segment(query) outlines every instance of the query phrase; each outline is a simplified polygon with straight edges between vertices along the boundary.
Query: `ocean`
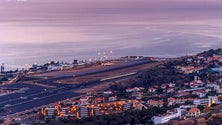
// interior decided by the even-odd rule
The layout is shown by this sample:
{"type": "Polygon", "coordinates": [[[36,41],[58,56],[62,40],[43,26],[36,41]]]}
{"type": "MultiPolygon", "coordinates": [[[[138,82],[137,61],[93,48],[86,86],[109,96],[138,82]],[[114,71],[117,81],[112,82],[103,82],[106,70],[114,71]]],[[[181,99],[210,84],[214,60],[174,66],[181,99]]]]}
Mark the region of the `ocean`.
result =
{"type": "Polygon", "coordinates": [[[122,57],[122,56],[133,55],[151,56],[160,57],[175,57],[187,55],[195,54],[199,52],[205,51],[212,48],[215,49],[220,47],[222,42],[218,41],[211,42],[212,46],[200,46],[204,44],[208,44],[208,42],[204,43],[205,42],[196,42],[192,43],[193,39],[191,38],[190,42],[177,42],[178,40],[182,40],[181,36],[180,38],[174,38],[174,41],[168,41],[157,43],[152,43],[137,42],[137,44],[141,44],[141,47],[136,47],[132,45],[125,43],[116,43],[113,45],[106,44],[100,45],[100,42],[89,45],[85,43],[66,42],[62,43],[37,44],[5,44],[0,46],[0,63],[4,63],[6,70],[13,70],[19,68],[19,69],[26,68],[26,64],[32,65],[36,63],[39,64],[44,64],[50,61],[58,61],[71,62],[75,59],[82,60],[97,60],[105,55],[110,59],[122,57]],[[112,53],[109,52],[112,51],[112,53]]]}
{"type": "Polygon", "coordinates": [[[0,64],[4,63],[7,70],[19,68],[25,68],[25,64],[43,64],[53,60],[58,61],[70,62],[74,59],[83,60],[96,60],[102,56],[108,55],[108,59],[113,58],[118,58],[122,56],[135,55],[162,57],[174,57],[194,54],[211,49],[216,49],[222,47],[222,24],[221,11],[222,5],[220,1],[211,2],[211,0],[205,2],[201,1],[197,2],[184,0],[180,1],[170,0],[166,2],[153,0],[140,0],[140,2],[133,0],[120,0],[109,0],[105,1],[97,0],[93,1],[89,0],[69,0],[63,1],[47,0],[43,1],[35,0],[22,2],[10,1],[0,2],[0,64]],[[112,50],[112,54],[108,53],[112,50]]]}

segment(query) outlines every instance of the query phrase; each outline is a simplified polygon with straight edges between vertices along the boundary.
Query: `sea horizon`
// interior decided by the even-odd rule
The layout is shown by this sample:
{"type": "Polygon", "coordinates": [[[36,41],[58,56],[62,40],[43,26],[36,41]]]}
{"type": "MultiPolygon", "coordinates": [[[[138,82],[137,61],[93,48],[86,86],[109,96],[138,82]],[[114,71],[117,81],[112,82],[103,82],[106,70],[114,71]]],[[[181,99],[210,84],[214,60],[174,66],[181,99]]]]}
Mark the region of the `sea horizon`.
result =
{"type": "MultiPolygon", "coordinates": [[[[146,46],[154,46],[152,44],[139,48],[126,48],[128,49],[120,48],[116,48],[104,45],[103,49],[96,48],[96,46],[82,47],[84,43],[64,42],[62,43],[58,43],[36,44],[30,44],[26,43],[17,45],[18,44],[4,44],[4,46],[0,46],[0,52],[1,50],[0,56],[1,58],[0,63],[5,65],[6,70],[12,70],[26,68],[26,64],[30,65],[35,64],[42,65],[50,61],[71,62],[75,59],[79,60],[94,61],[99,60],[103,56],[107,56],[107,59],[115,59],[126,56],[134,56],[157,57],[162,57],[166,58],[177,57],[188,55],[193,55],[211,49],[217,49],[218,45],[212,47],[200,48],[197,46],[193,46],[193,48],[185,49],[181,48],[182,51],[174,52],[176,50],[172,50],[173,47],[169,47],[168,49],[161,49],[161,44],[159,50],[158,48],[150,48],[146,46]],[[155,49],[158,51],[153,51],[155,49]],[[112,51],[112,53],[109,52],[112,51]]],[[[163,45],[166,47],[168,45],[163,45]]],[[[177,50],[180,50],[178,47],[177,50]]]]}

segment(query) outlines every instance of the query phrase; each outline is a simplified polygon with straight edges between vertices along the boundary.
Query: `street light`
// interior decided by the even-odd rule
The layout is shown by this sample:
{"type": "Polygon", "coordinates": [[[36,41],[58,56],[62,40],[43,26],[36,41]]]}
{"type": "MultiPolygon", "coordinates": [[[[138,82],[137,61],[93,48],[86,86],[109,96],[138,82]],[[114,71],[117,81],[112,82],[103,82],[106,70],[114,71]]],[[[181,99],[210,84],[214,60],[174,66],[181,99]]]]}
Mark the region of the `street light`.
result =
{"type": "Polygon", "coordinates": [[[111,49],[109,52],[111,55],[111,59],[112,61],[112,56],[113,52],[111,49]]]}

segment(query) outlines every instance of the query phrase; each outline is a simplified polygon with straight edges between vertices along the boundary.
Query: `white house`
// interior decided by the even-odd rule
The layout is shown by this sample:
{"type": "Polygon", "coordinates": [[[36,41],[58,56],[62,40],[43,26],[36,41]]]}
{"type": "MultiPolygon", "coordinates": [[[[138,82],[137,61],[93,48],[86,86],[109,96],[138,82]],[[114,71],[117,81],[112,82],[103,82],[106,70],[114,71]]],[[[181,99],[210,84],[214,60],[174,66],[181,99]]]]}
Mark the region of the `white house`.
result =
{"type": "Polygon", "coordinates": [[[112,101],[116,101],[117,100],[117,96],[112,96],[108,98],[108,101],[111,102],[112,101]]]}
{"type": "Polygon", "coordinates": [[[107,95],[113,94],[113,92],[111,91],[104,91],[104,94],[107,95]]]}
{"type": "Polygon", "coordinates": [[[195,107],[193,107],[193,109],[192,107],[186,115],[186,117],[190,118],[194,118],[200,116],[201,112],[200,114],[200,109],[199,109],[195,107]]]}
{"type": "Polygon", "coordinates": [[[155,116],[153,117],[153,121],[155,125],[162,124],[169,122],[171,120],[181,116],[181,109],[180,108],[176,108],[174,112],[169,113],[165,115],[159,116],[155,116]]]}

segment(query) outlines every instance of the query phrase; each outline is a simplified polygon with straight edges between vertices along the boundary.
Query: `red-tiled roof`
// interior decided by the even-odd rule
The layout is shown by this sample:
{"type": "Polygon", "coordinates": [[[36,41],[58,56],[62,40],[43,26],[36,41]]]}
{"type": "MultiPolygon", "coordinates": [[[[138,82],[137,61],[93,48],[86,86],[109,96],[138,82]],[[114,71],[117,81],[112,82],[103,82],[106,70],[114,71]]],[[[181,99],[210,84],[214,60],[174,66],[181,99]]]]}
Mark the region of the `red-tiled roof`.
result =
{"type": "Polygon", "coordinates": [[[168,83],[165,83],[160,86],[162,87],[167,87],[168,85],[168,83]]]}
{"type": "Polygon", "coordinates": [[[146,101],[151,105],[163,105],[165,103],[162,101],[156,101],[151,99],[151,100],[146,101]]]}
{"type": "Polygon", "coordinates": [[[188,111],[191,113],[195,113],[199,111],[201,111],[197,108],[192,108],[188,111]]]}
{"type": "Polygon", "coordinates": [[[202,90],[197,90],[194,92],[203,93],[206,91],[202,90]]]}
{"type": "Polygon", "coordinates": [[[172,101],[177,100],[175,98],[171,97],[167,99],[169,100],[167,101],[172,101]]]}
{"type": "Polygon", "coordinates": [[[156,90],[157,88],[152,87],[147,90],[156,90]]]}
{"type": "Polygon", "coordinates": [[[182,95],[189,95],[191,93],[189,92],[180,92],[177,94],[182,95]]]}

